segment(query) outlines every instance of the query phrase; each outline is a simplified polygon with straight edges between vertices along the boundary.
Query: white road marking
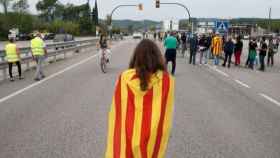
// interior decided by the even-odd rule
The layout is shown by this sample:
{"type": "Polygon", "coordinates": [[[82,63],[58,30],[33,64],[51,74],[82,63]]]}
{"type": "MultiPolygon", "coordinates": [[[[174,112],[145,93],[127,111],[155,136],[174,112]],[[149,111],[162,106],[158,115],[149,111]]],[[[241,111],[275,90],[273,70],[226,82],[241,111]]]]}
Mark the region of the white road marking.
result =
{"type": "Polygon", "coordinates": [[[250,88],[250,86],[246,84],[241,81],[236,79],[235,82],[236,82],[242,86],[248,88],[250,88]]]}
{"type": "Polygon", "coordinates": [[[226,73],[216,68],[214,70],[226,77],[228,77],[230,76],[226,73]]]}
{"type": "MultiPolygon", "coordinates": [[[[259,95],[271,102],[275,104],[280,107],[280,102],[272,98],[265,94],[261,93],[259,93],[259,95]]],[[[228,77],[230,76],[226,73],[220,70],[213,66],[208,65],[206,66],[213,70],[217,72],[226,77],[228,77]]],[[[251,88],[250,86],[246,84],[239,80],[235,79],[235,83],[236,82],[242,86],[247,88],[251,88]]]]}
{"type": "Polygon", "coordinates": [[[276,100],[272,98],[265,94],[261,93],[259,93],[259,95],[271,102],[275,104],[280,107],[280,102],[279,102],[276,100]]]}
{"type": "Polygon", "coordinates": [[[207,65],[209,68],[213,70],[226,77],[228,77],[230,76],[226,73],[213,66],[207,65]]]}
{"type": "Polygon", "coordinates": [[[61,74],[74,68],[79,66],[80,65],[85,63],[94,58],[98,56],[98,53],[94,55],[79,62],[64,69],[49,76],[42,80],[32,84],[24,88],[12,93],[12,94],[9,95],[0,99],[0,103],[2,103],[22,93],[26,91],[43,83],[57,76],[61,75],[61,74]]]}

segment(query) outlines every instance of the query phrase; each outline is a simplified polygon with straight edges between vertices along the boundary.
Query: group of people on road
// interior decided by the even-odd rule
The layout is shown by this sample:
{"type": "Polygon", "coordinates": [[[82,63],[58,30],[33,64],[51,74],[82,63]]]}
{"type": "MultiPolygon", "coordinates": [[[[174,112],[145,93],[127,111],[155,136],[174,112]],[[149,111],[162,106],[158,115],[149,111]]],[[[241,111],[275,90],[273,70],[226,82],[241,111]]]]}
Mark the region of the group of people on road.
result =
{"type": "MultiPolygon", "coordinates": [[[[260,62],[260,66],[259,70],[261,71],[265,71],[265,66],[271,66],[271,68],[274,64],[274,56],[278,51],[279,44],[279,40],[274,40],[276,39],[270,38],[267,42],[266,37],[262,37],[258,45],[258,43],[256,38],[254,38],[250,39],[248,47],[248,51],[247,60],[245,66],[249,68],[254,69],[260,62]],[[267,55],[267,62],[265,65],[265,58],[267,55]]],[[[234,43],[231,37],[229,37],[224,46],[225,58],[225,62],[228,61],[228,67],[230,67],[232,53],[234,52],[235,58],[235,65],[238,66],[242,63],[240,58],[243,50],[243,43],[240,36],[236,38],[236,43],[234,43]],[[226,59],[228,55],[229,59],[226,59]]],[[[225,66],[225,63],[222,65],[225,66]]]]}
{"type": "Polygon", "coordinates": [[[190,48],[190,57],[189,64],[197,65],[196,64],[196,56],[199,52],[199,63],[200,65],[204,64],[208,64],[210,58],[214,59],[213,60],[213,64],[215,65],[219,65],[220,63],[220,55],[221,57],[223,50],[225,53],[225,59],[223,65],[224,66],[225,66],[227,61],[229,63],[228,67],[230,67],[231,60],[233,52],[236,51],[235,56],[237,60],[241,57],[237,54],[240,54],[237,50],[238,49],[234,50],[235,45],[230,38],[227,42],[225,42],[223,37],[221,37],[219,33],[217,33],[213,35],[208,35],[204,34],[199,36],[195,34],[190,36],[189,40],[190,48]]]}
{"type": "MultiPolygon", "coordinates": [[[[152,158],[153,157],[164,158],[169,138],[172,123],[174,104],[174,79],[167,71],[167,66],[168,62],[172,62],[172,69],[171,74],[174,75],[176,66],[176,56],[179,45],[186,45],[189,41],[190,49],[190,64],[196,64],[196,53],[200,51],[200,64],[207,64],[211,55],[214,59],[214,64],[219,66],[219,58],[224,50],[225,56],[223,67],[228,63],[228,67],[230,67],[232,55],[235,54],[235,66],[241,65],[241,56],[243,48],[243,43],[240,37],[236,37],[236,43],[230,36],[226,40],[218,34],[211,36],[202,35],[202,36],[193,35],[189,38],[184,34],[178,38],[177,34],[174,32],[164,38],[164,45],[166,49],[165,56],[165,61],[158,46],[154,41],[147,39],[143,39],[136,47],[130,61],[128,69],[120,74],[116,83],[114,94],[109,114],[108,125],[107,146],[105,156],[106,158],[119,157],[123,158],[140,157],[152,158]]],[[[251,68],[256,58],[258,49],[261,66],[260,70],[264,70],[264,59],[268,52],[268,61],[269,65],[273,65],[273,54],[276,48],[277,44],[270,40],[269,44],[266,44],[266,40],[263,36],[259,49],[256,39],[252,39],[249,44],[249,49],[248,64],[251,68]]],[[[35,80],[39,80],[45,77],[42,71],[42,63],[45,58],[47,52],[43,41],[39,34],[31,41],[31,49],[32,55],[37,64],[35,80]]],[[[20,64],[20,53],[14,41],[10,39],[10,43],[6,47],[7,59],[10,65],[15,63],[18,65],[20,78],[22,78],[20,64]]],[[[102,38],[99,42],[101,48],[108,48],[106,38],[102,38]]],[[[186,49],[186,46],[181,47],[186,49]]],[[[13,78],[12,73],[10,77],[13,78]]]]}
{"type": "MultiPolygon", "coordinates": [[[[44,78],[45,78],[45,75],[43,71],[43,63],[47,57],[47,50],[44,42],[40,33],[37,33],[35,38],[30,41],[30,47],[32,58],[36,63],[36,70],[34,78],[35,81],[39,81],[44,78]]],[[[11,38],[8,43],[5,47],[6,60],[7,60],[9,67],[9,73],[10,81],[15,81],[15,78],[13,74],[13,64],[16,64],[18,68],[18,72],[19,78],[21,81],[24,77],[22,76],[21,59],[21,54],[20,50],[15,42],[15,39],[11,38]]],[[[100,37],[100,39],[97,44],[97,48],[100,48],[99,54],[101,58],[102,51],[103,53],[103,50],[106,56],[107,62],[109,62],[111,53],[110,48],[110,43],[109,43],[106,35],[102,34],[100,37]]]]}
{"type": "Polygon", "coordinates": [[[256,38],[252,38],[249,43],[249,53],[248,58],[245,65],[253,69],[255,64],[258,65],[258,63],[260,63],[260,67],[259,70],[264,71],[266,66],[271,67],[274,65],[274,56],[277,52],[278,53],[279,44],[279,40],[276,40],[272,38],[270,38],[269,37],[268,42],[265,37],[262,37],[262,38],[258,45],[258,43],[256,38]],[[267,61],[265,65],[265,59],[267,56],[267,61]],[[257,54],[257,51],[259,51],[259,54],[257,54]]]}
{"type": "MultiPolygon", "coordinates": [[[[199,65],[208,64],[210,58],[214,59],[213,60],[213,64],[216,66],[220,65],[220,59],[223,58],[222,66],[230,68],[232,63],[232,58],[234,55],[234,66],[241,66],[241,60],[244,48],[244,44],[241,36],[239,35],[234,37],[230,36],[223,36],[217,32],[218,33],[212,34],[202,34],[204,35],[190,34],[188,37],[185,32],[180,34],[174,32],[167,35],[164,40],[164,44],[166,48],[166,61],[172,61],[173,65],[172,74],[174,74],[176,65],[176,58],[174,62],[174,55],[169,55],[174,53],[170,53],[170,37],[175,37],[171,39],[177,39],[177,45],[176,49],[181,48],[182,55],[184,56],[187,49],[187,45],[189,45],[189,53],[190,51],[189,64],[196,65],[196,59],[198,53],[199,55],[199,65]]],[[[246,64],[245,66],[249,68],[254,69],[260,64],[259,71],[265,71],[265,65],[273,67],[274,63],[274,55],[278,52],[279,44],[280,40],[271,38],[267,39],[266,37],[262,37],[259,43],[256,38],[251,38],[248,45],[248,52],[246,64]],[[267,61],[265,64],[265,59],[267,56],[267,61]]],[[[175,52],[174,47],[172,51],[175,52]]]]}
{"type": "MultiPolygon", "coordinates": [[[[143,39],[137,46],[131,58],[128,69],[120,74],[116,85],[110,112],[109,114],[107,147],[105,156],[106,158],[119,157],[125,158],[138,157],[145,157],[149,158],[154,157],[163,158],[166,150],[172,124],[172,120],[174,96],[174,78],[166,71],[166,64],[163,56],[159,48],[155,42],[148,39],[143,39]]],[[[34,80],[38,81],[45,77],[42,68],[42,64],[47,54],[44,42],[39,33],[35,38],[31,40],[31,53],[33,58],[37,64],[36,72],[34,80]]],[[[19,74],[19,79],[23,79],[21,72],[21,58],[19,49],[15,43],[14,39],[10,39],[6,47],[6,57],[9,64],[9,69],[11,81],[14,81],[12,70],[13,63],[18,66],[19,74]]],[[[165,44],[167,48],[166,58],[173,63],[174,68],[171,73],[175,73],[176,59],[177,39],[172,36],[165,38],[165,44]]],[[[98,43],[101,49],[108,49],[108,42],[106,37],[102,36],[98,43]]]]}
{"type": "MultiPolygon", "coordinates": [[[[43,61],[44,61],[47,55],[47,51],[45,47],[45,44],[42,38],[40,33],[37,33],[36,37],[35,38],[31,40],[30,45],[32,57],[33,59],[36,63],[36,71],[34,79],[36,81],[38,81],[44,78],[45,78],[42,68],[43,61]]],[[[7,60],[9,67],[9,73],[10,81],[15,81],[15,78],[13,74],[13,64],[17,64],[19,79],[21,80],[25,78],[22,76],[21,59],[21,53],[16,43],[15,44],[15,39],[11,38],[8,43],[5,47],[6,60],[7,60]]]]}
{"type": "MultiPolygon", "coordinates": [[[[244,43],[239,35],[235,40],[231,37],[223,38],[218,33],[212,36],[201,35],[203,36],[192,35],[188,39],[185,33],[178,37],[174,31],[163,38],[163,43],[166,49],[164,57],[164,60],[156,43],[148,39],[143,39],[136,47],[131,59],[128,70],[122,72],[117,81],[113,98],[111,109],[109,114],[108,133],[107,141],[106,158],[119,157],[127,158],[132,157],[148,157],[146,158],[156,157],[163,158],[165,153],[170,131],[172,119],[174,95],[174,80],[172,76],[167,73],[167,65],[170,61],[172,65],[171,75],[175,75],[177,49],[181,46],[183,54],[187,48],[187,42],[190,46],[190,64],[196,64],[196,53],[199,52],[200,54],[199,60],[200,64],[208,64],[210,57],[214,59],[213,63],[218,66],[220,58],[224,51],[224,62],[222,66],[231,68],[231,59],[234,54],[235,60],[235,65],[238,66],[241,64],[241,57],[244,43]]],[[[273,65],[273,54],[278,43],[273,44],[271,39],[266,45],[266,39],[263,37],[259,48],[255,38],[249,41],[248,65],[251,69],[254,65],[258,50],[261,65],[260,70],[264,71],[264,58],[268,52],[268,65],[273,65]]],[[[156,39],[156,33],[153,38],[156,39]]]]}

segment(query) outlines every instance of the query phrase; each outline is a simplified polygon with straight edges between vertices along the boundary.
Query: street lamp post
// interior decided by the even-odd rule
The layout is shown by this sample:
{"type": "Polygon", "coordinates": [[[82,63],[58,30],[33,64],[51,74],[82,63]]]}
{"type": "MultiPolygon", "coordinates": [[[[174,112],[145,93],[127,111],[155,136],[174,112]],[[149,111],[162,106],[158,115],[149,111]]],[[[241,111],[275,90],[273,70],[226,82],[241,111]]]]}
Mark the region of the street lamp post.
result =
{"type": "Polygon", "coordinates": [[[189,18],[189,22],[191,25],[191,31],[193,34],[193,28],[194,30],[193,26],[193,22],[191,20],[190,9],[189,11],[188,7],[183,4],[175,2],[173,3],[163,3],[159,2],[159,4],[164,5],[176,5],[184,8],[187,12],[189,18]]]}
{"type": "Polygon", "coordinates": [[[109,23],[110,27],[109,25],[110,34],[112,34],[112,17],[115,12],[116,11],[120,8],[125,7],[137,7],[140,9],[138,10],[143,10],[143,5],[141,4],[134,4],[130,5],[119,5],[114,8],[109,16],[110,18],[110,22],[109,23]]]}

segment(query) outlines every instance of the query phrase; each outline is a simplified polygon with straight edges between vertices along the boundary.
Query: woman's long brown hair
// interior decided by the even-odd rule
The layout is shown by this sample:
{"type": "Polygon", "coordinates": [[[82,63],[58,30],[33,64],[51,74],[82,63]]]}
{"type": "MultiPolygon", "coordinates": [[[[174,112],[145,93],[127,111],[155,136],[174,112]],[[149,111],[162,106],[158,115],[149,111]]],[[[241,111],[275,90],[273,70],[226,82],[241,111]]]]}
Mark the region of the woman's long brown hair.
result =
{"type": "Polygon", "coordinates": [[[156,44],[152,41],[148,39],[143,39],[137,46],[134,51],[134,53],[131,59],[129,66],[130,69],[136,69],[136,73],[140,80],[140,86],[142,91],[143,91],[147,90],[151,75],[159,70],[161,70],[165,71],[166,69],[164,60],[160,50],[156,44]]]}

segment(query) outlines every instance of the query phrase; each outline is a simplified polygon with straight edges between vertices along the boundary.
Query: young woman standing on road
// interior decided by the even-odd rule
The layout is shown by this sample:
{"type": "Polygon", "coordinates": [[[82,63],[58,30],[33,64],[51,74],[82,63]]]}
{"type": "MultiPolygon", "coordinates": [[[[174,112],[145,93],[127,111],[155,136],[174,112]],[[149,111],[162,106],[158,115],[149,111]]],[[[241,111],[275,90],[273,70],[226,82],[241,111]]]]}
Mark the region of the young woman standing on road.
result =
{"type": "Polygon", "coordinates": [[[164,157],[168,141],[172,120],[173,107],[174,89],[174,78],[168,74],[165,67],[165,63],[160,51],[156,44],[150,40],[144,38],[138,45],[135,50],[130,62],[129,69],[125,71],[120,75],[116,85],[115,91],[109,116],[109,122],[106,158],[162,158],[164,157]]]}

